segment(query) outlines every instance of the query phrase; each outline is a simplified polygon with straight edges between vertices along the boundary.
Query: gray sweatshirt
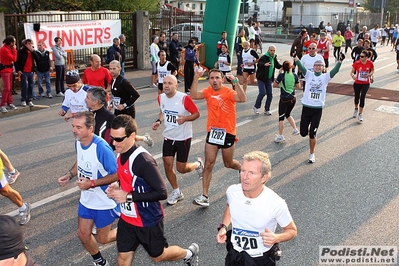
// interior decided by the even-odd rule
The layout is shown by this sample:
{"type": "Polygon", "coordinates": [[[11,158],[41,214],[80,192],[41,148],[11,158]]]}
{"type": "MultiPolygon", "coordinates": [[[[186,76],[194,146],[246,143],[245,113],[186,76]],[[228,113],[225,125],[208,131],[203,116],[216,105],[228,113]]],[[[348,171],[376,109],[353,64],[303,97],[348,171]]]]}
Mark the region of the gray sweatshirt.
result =
{"type": "Polygon", "coordinates": [[[67,53],[63,50],[63,48],[56,45],[55,44],[52,48],[54,61],[54,65],[59,65],[57,66],[64,65],[65,65],[66,62],[65,61],[67,57],[67,53]]]}

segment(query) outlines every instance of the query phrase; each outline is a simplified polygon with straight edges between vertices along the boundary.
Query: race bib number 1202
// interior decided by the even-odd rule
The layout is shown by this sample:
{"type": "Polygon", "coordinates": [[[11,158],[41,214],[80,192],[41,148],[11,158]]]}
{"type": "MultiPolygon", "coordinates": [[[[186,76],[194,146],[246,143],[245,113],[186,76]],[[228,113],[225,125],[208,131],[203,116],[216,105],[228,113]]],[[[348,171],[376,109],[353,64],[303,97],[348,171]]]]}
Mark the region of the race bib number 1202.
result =
{"type": "Polygon", "coordinates": [[[208,141],[211,143],[219,145],[224,145],[225,143],[226,134],[226,130],[222,128],[211,128],[211,129],[208,141]]]}

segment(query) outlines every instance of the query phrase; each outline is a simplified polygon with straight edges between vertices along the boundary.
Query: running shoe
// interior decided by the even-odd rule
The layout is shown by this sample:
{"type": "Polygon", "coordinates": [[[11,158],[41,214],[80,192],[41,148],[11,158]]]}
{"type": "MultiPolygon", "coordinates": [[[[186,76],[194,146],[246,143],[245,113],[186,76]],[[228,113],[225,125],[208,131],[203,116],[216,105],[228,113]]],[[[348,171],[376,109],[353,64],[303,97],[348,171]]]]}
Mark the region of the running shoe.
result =
{"type": "Polygon", "coordinates": [[[353,118],[356,118],[358,113],[358,109],[356,108],[354,109],[353,118]]]}
{"type": "Polygon", "coordinates": [[[56,94],[56,97],[63,97],[64,95],[64,93],[60,92],[56,94]]]}
{"type": "Polygon", "coordinates": [[[151,138],[149,133],[146,132],[144,136],[145,137],[144,141],[150,148],[153,147],[154,143],[153,139],[151,138]]]}
{"type": "Polygon", "coordinates": [[[94,266],[109,266],[111,265],[107,262],[109,261],[104,260],[106,261],[104,265],[102,265],[96,262],[93,262],[94,266]]]}
{"type": "Polygon", "coordinates": [[[26,105],[26,101],[21,101],[21,106],[25,107],[26,105]]]}
{"type": "Polygon", "coordinates": [[[300,133],[298,129],[296,128],[294,129],[293,130],[292,135],[299,135],[300,133]]]}
{"type": "Polygon", "coordinates": [[[31,215],[30,217],[31,208],[29,203],[23,203],[26,205],[26,209],[23,211],[19,211],[20,221],[20,225],[24,225],[28,223],[30,219],[31,215]]]}
{"type": "Polygon", "coordinates": [[[281,143],[285,141],[285,139],[283,135],[276,135],[275,142],[277,143],[281,143]]]}
{"type": "Polygon", "coordinates": [[[34,107],[34,105],[32,101],[30,101],[26,103],[31,107],[34,107]]]}
{"type": "Polygon", "coordinates": [[[203,173],[204,165],[203,161],[201,157],[198,157],[197,160],[198,164],[199,163],[195,170],[196,170],[200,178],[204,177],[203,176],[203,173]]]}
{"type": "Polygon", "coordinates": [[[209,198],[204,196],[204,195],[201,194],[201,195],[194,199],[193,203],[204,207],[209,207],[209,198]]]}
{"type": "Polygon", "coordinates": [[[174,205],[179,201],[184,199],[184,196],[182,192],[177,193],[176,191],[173,191],[170,197],[168,198],[167,203],[170,205],[174,205]]]}
{"type": "Polygon", "coordinates": [[[52,94],[51,93],[47,93],[47,98],[53,98],[52,94]]]}
{"type": "Polygon", "coordinates": [[[266,111],[265,109],[264,114],[264,115],[269,116],[272,114],[270,111],[266,111]]]}
{"type": "Polygon", "coordinates": [[[315,161],[315,155],[314,154],[310,154],[309,156],[308,163],[314,163],[315,161]]]}
{"type": "Polygon", "coordinates": [[[19,108],[17,107],[13,104],[12,103],[8,105],[9,108],[13,110],[15,110],[19,108]]]}
{"type": "Polygon", "coordinates": [[[18,177],[19,177],[20,173],[16,168],[14,173],[8,173],[7,177],[5,178],[7,178],[7,182],[11,185],[12,184],[14,184],[18,177]]]}
{"type": "Polygon", "coordinates": [[[40,93],[39,96],[41,97],[45,97],[45,94],[44,93],[40,93]]]}
{"type": "Polygon", "coordinates": [[[192,256],[190,258],[186,259],[184,259],[184,263],[187,265],[192,266],[198,266],[199,264],[198,256],[199,250],[199,245],[195,243],[193,243],[187,248],[192,252],[192,256]]]}
{"type": "Polygon", "coordinates": [[[363,121],[363,117],[361,113],[360,115],[359,113],[358,118],[359,123],[362,123],[363,121]]]}
{"type": "Polygon", "coordinates": [[[3,113],[7,113],[8,111],[5,106],[1,106],[0,109],[1,112],[3,113]]]}
{"type": "Polygon", "coordinates": [[[255,107],[253,107],[253,110],[254,114],[259,114],[259,109],[255,107]]]}

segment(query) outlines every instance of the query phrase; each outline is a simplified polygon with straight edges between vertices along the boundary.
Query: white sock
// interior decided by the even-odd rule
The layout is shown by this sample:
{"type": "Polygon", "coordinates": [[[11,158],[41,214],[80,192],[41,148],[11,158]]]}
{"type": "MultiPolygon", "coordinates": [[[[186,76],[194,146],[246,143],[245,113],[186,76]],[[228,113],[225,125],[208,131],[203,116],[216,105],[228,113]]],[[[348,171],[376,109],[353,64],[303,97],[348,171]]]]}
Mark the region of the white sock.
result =
{"type": "Polygon", "coordinates": [[[13,171],[9,171],[10,174],[15,174],[16,172],[16,170],[15,167],[13,171]]]}
{"type": "Polygon", "coordinates": [[[27,207],[25,203],[23,203],[23,204],[19,209],[19,211],[25,211],[27,207]]]}
{"type": "Polygon", "coordinates": [[[190,259],[188,258],[192,257],[193,253],[188,249],[186,249],[187,253],[185,258],[183,259],[190,259]]]}
{"type": "Polygon", "coordinates": [[[180,194],[180,192],[179,188],[175,188],[177,189],[172,190],[178,194],[180,194]]]}

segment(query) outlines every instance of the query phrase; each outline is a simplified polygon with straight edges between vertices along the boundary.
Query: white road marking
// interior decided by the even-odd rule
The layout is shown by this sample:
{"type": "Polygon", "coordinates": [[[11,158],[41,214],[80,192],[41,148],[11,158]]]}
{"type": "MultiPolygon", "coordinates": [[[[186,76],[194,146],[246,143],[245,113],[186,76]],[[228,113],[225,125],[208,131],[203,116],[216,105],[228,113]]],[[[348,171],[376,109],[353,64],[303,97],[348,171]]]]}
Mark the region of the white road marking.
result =
{"type": "MultiPolygon", "coordinates": [[[[41,206],[46,204],[64,197],[68,195],[76,192],[80,190],[77,186],[62,192],[46,198],[39,201],[31,204],[31,209],[33,209],[41,206]]],[[[15,216],[19,215],[19,210],[17,210],[4,214],[10,216],[15,216]]],[[[244,125],[252,121],[251,119],[248,119],[241,122],[237,123],[237,127],[244,125]]],[[[201,142],[206,139],[196,139],[192,141],[191,145],[193,145],[201,142]]],[[[153,158],[157,160],[158,159],[162,158],[162,153],[160,153],[153,156],[153,158]]]]}
{"type": "MultiPolygon", "coordinates": [[[[80,190],[79,189],[78,187],[74,187],[72,188],[62,192],[46,198],[35,203],[32,203],[31,205],[31,209],[33,209],[41,206],[48,203],[59,199],[73,193],[80,190]]],[[[17,210],[7,213],[6,214],[6,215],[13,216],[15,216],[19,214],[19,211],[17,210]]]]}

